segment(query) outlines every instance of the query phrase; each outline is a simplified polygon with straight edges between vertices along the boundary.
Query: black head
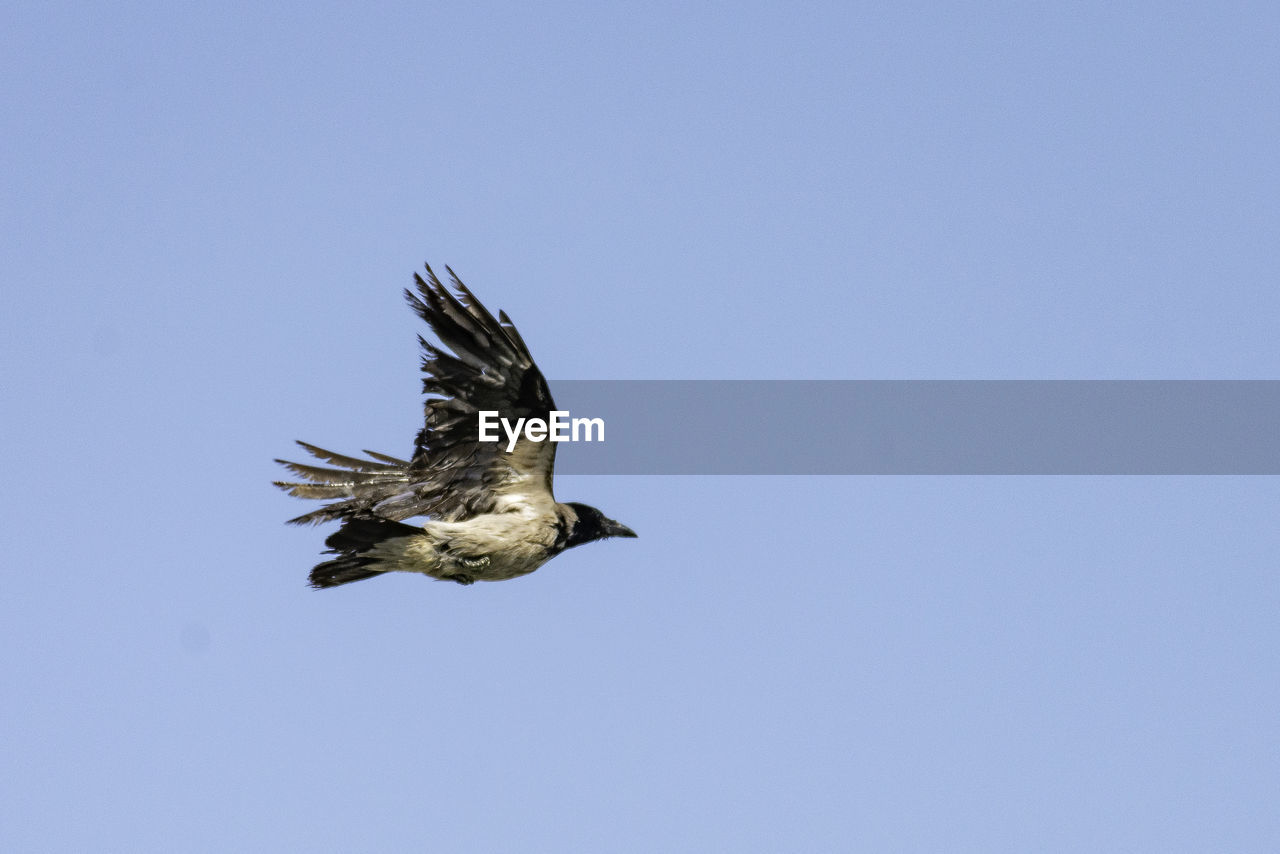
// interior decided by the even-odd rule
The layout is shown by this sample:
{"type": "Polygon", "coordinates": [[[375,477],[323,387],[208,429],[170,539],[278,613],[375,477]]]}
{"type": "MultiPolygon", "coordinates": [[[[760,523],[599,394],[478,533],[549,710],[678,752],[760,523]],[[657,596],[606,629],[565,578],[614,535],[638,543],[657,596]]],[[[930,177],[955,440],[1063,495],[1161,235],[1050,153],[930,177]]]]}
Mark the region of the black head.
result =
{"type": "Polygon", "coordinates": [[[606,517],[596,508],[576,502],[569,502],[566,506],[570,508],[576,516],[576,520],[566,520],[571,522],[564,548],[569,548],[586,543],[611,537],[638,537],[636,533],[624,525],[606,517]]]}

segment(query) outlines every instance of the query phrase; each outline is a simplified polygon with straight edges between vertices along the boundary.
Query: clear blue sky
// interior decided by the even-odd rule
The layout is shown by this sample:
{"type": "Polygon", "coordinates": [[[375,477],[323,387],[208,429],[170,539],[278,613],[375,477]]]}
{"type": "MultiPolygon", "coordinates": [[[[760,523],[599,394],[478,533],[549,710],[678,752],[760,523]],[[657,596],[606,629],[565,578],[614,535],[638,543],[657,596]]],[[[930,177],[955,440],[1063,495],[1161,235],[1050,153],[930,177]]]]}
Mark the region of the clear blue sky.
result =
{"type": "Polygon", "coordinates": [[[281,524],[304,506],[267,485],[293,439],[406,454],[420,418],[414,321],[398,294],[420,262],[451,263],[486,302],[513,315],[549,378],[1280,378],[1280,15],[1274,3],[884,4],[13,4],[0,25],[4,438],[0,848],[10,851],[1240,851],[1280,851],[1279,480],[1272,478],[561,478],[558,496],[595,503],[642,535],[571,551],[524,580],[463,588],[403,575],[318,593],[303,584],[325,533],[281,524]]]}

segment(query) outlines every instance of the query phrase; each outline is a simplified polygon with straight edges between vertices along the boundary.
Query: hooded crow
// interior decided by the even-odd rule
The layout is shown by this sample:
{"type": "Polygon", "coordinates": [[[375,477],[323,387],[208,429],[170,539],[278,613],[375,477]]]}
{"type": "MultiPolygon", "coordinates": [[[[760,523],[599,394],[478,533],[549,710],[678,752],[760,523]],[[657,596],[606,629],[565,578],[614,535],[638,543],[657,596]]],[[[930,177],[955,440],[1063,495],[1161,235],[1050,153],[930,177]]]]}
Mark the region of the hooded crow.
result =
{"type": "Polygon", "coordinates": [[[523,435],[508,452],[507,443],[479,441],[479,412],[496,411],[505,418],[546,418],[556,408],[546,381],[510,319],[501,310],[496,320],[447,266],[454,293],[445,287],[427,264],[425,277],[415,274],[416,290],[404,291],[410,306],[429,326],[449,353],[420,337],[426,424],[418,433],[412,458],[408,461],[366,450],[368,460],[339,454],[302,442],[297,443],[328,467],[276,460],[303,481],[275,483],[293,496],[330,502],[289,522],[301,525],[337,520],[342,526],[325,541],[334,558],[318,564],[310,573],[310,585],[320,590],[396,571],[413,572],[466,585],[476,581],[498,581],[526,575],[566,549],[608,537],[637,537],[632,530],[584,504],[556,502],[552,489],[556,442],[535,442],[523,435]],[[403,522],[415,516],[427,518],[421,527],[403,522]]]}

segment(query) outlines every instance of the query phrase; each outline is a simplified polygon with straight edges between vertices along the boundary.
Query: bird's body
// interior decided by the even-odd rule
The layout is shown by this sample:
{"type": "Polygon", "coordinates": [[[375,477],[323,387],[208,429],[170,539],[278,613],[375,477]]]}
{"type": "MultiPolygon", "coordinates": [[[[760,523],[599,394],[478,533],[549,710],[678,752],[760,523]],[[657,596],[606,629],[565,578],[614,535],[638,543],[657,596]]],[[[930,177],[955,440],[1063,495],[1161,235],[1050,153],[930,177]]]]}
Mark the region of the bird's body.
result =
{"type": "Polygon", "coordinates": [[[454,354],[446,353],[421,338],[425,392],[439,396],[426,400],[426,419],[411,461],[367,451],[370,460],[351,457],[298,443],[334,468],[279,461],[306,482],[276,483],[297,497],[330,500],[325,506],[290,521],[300,524],[339,520],[342,527],[325,541],[336,558],[317,565],[311,573],[312,587],[331,587],[393,571],[413,572],[460,583],[506,580],[528,574],[567,548],[607,537],[635,537],[634,532],[584,504],[556,502],[552,492],[555,444],[522,439],[511,449],[479,441],[477,414],[483,410],[519,417],[545,417],[556,408],[546,383],[514,326],[502,312],[496,320],[449,270],[458,297],[450,293],[427,266],[428,278],[416,277],[417,293],[406,291],[410,304],[454,354]],[[428,518],[420,527],[400,521],[419,516],[428,518]]]}
{"type": "Polygon", "coordinates": [[[511,579],[534,571],[554,555],[559,530],[552,517],[524,512],[484,514],[462,522],[428,521],[419,532],[378,542],[366,554],[377,560],[383,570],[417,572],[439,579],[466,583],[477,580],[494,581],[511,579]],[[495,550],[494,543],[501,543],[501,548],[495,550]]]}
{"type": "Polygon", "coordinates": [[[561,533],[555,516],[518,511],[505,513],[484,514],[463,522],[428,522],[424,527],[424,539],[429,541],[439,563],[437,570],[426,572],[434,577],[461,578],[490,581],[506,580],[533,572],[558,552],[556,545],[561,533]],[[505,547],[495,552],[489,546],[495,542],[503,542],[505,547]]]}

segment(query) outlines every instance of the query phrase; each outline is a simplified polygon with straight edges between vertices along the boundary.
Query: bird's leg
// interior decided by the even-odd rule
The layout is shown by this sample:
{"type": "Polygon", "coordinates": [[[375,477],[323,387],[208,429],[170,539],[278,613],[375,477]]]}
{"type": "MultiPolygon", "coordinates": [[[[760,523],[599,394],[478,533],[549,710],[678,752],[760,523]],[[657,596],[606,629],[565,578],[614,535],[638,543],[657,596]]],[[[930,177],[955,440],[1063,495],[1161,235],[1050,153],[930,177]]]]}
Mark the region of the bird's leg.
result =
{"type": "MultiPolygon", "coordinates": [[[[456,555],[456,563],[467,570],[478,570],[489,565],[491,561],[488,556],[483,556],[472,558],[456,555]]],[[[463,585],[469,585],[475,582],[475,575],[470,572],[456,572],[446,577],[450,580],[463,585]]]]}

